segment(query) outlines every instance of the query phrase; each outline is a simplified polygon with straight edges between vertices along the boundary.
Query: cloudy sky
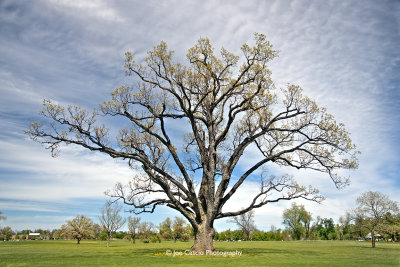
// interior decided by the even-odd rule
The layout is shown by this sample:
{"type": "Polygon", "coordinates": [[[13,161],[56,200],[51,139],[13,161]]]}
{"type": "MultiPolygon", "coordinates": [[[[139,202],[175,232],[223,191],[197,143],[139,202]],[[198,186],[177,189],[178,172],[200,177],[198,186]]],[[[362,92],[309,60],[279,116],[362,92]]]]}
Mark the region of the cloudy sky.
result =
{"type": "MultiPolygon", "coordinates": [[[[351,177],[351,185],[343,190],[337,190],[330,179],[318,173],[283,170],[295,176],[299,181],[316,185],[327,199],[321,205],[299,201],[315,216],[337,219],[348,209],[354,206],[356,197],[367,190],[377,190],[400,202],[400,160],[398,156],[400,149],[399,131],[400,127],[400,1],[308,1],[304,0],[292,1],[172,1],[40,0],[34,1],[2,0],[0,7],[0,209],[8,218],[2,225],[9,225],[14,229],[57,228],[68,219],[83,214],[95,220],[106,198],[103,193],[118,181],[127,182],[133,174],[124,163],[70,146],[64,148],[58,158],[53,158],[40,144],[32,142],[24,133],[30,122],[41,120],[38,114],[44,98],[67,104],[77,104],[90,109],[107,99],[113,88],[130,82],[124,74],[123,57],[125,50],[134,51],[139,58],[162,40],[166,41],[178,60],[184,60],[188,48],[192,47],[199,37],[208,37],[217,50],[222,46],[238,54],[241,44],[252,41],[254,31],[265,34],[280,54],[271,64],[272,76],[278,88],[290,82],[302,86],[306,94],[323,106],[339,121],[344,123],[361,153],[359,169],[345,174],[351,177]]],[[[290,205],[289,201],[266,206],[256,211],[256,225],[267,231],[271,225],[281,226],[281,213],[290,205]]],[[[257,187],[249,181],[228,206],[237,207],[257,187]]],[[[178,215],[166,208],[160,208],[156,214],[143,216],[143,220],[150,220],[157,223],[169,216],[178,215]]],[[[235,227],[223,221],[216,224],[217,230],[235,227]]]]}

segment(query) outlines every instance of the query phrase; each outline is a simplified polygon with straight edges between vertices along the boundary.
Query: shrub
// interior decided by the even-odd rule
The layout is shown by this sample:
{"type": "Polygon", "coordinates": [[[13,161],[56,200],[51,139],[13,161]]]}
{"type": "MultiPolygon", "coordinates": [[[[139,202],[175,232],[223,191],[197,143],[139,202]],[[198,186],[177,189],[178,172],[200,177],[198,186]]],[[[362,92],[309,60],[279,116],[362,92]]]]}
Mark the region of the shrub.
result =
{"type": "Polygon", "coordinates": [[[153,235],[151,238],[151,242],[154,243],[158,242],[158,239],[156,235],[153,235]]]}

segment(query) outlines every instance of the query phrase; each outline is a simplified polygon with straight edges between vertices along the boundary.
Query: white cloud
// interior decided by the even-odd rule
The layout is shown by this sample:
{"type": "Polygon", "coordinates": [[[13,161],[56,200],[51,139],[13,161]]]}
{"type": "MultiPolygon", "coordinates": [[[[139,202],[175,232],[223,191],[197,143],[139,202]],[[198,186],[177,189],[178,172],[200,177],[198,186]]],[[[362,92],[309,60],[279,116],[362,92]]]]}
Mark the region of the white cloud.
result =
{"type": "Polygon", "coordinates": [[[57,215],[59,216],[53,215],[39,215],[35,216],[29,216],[28,218],[25,216],[13,216],[8,218],[3,224],[3,226],[11,225],[13,230],[21,231],[22,230],[28,229],[32,231],[36,229],[43,229],[47,230],[57,229],[68,220],[73,219],[73,216],[57,215]]]}
{"type": "MultiPolygon", "coordinates": [[[[60,212],[60,210],[49,205],[29,202],[18,202],[4,201],[0,201],[0,210],[5,211],[3,210],[24,211],[30,211],[49,212],[60,212]]],[[[12,191],[21,190],[23,190],[23,188],[13,188],[12,191]]],[[[36,192],[40,192],[40,190],[36,190],[36,192]]]]}
{"type": "Polygon", "coordinates": [[[103,193],[107,190],[112,189],[116,182],[126,183],[133,176],[134,171],[129,168],[125,162],[118,162],[102,155],[85,153],[83,150],[76,147],[65,147],[58,158],[51,158],[49,151],[45,151],[42,147],[27,140],[20,140],[12,139],[5,142],[0,140],[0,164],[3,174],[9,181],[0,188],[0,194],[4,199],[47,201],[65,201],[78,198],[99,198],[104,197],[103,193]],[[12,173],[12,170],[18,170],[18,174],[12,173]]]}
{"type": "Polygon", "coordinates": [[[110,22],[122,22],[124,21],[118,13],[117,10],[108,5],[106,1],[98,0],[82,0],[78,1],[58,0],[48,0],[49,3],[58,7],[59,8],[65,8],[70,9],[70,12],[81,18],[86,16],[90,17],[94,17],[110,22]],[[77,10],[80,13],[76,14],[77,10]]]}

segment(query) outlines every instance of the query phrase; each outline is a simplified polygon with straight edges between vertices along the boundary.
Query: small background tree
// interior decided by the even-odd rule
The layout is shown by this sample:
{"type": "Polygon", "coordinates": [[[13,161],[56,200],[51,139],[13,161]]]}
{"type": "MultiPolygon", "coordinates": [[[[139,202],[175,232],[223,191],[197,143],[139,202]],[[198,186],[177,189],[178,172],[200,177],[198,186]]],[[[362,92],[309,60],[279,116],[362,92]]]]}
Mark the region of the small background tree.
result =
{"type": "Polygon", "coordinates": [[[62,236],[67,237],[77,240],[77,244],[80,244],[81,239],[85,239],[94,238],[94,231],[93,226],[94,224],[92,220],[82,215],[80,215],[75,218],[69,221],[61,227],[62,231],[62,236]]]}
{"type": "Polygon", "coordinates": [[[1,210],[0,213],[0,224],[1,226],[1,221],[4,220],[8,219],[7,218],[6,216],[2,216],[3,212],[1,210]]]}
{"type": "Polygon", "coordinates": [[[100,225],[96,223],[95,222],[93,226],[94,238],[96,239],[100,239],[100,235],[101,231],[102,230],[100,225]]]}
{"type": "Polygon", "coordinates": [[[172,230],[172,226],[173,222],[172,221],[168,216],[164,221],[160,223],[159,230],[160,230],[160,234],[163,238],[167,240],[171,240],[173,236],[172,230]]]}
{"type": "Polygon", "coordinates": [[[11,240],[13,235],[15,234],[13,230],[12,231],[11,227],[7,226],[3,228],[2,228],[0,232],[0,238],[1,240],[5,240],[7,241],[11,240]]]}
{"type": "Polygon", "coordinates": [[[399,212],[399,208],[397,202],[390,200],[388,196],[383,194],[379,192],[368,191],[360,195],[356,200],[357,206],[353,212],[355,220],[362,226],[370,231],[372,240],[372,248],[375,248],[376,231],[378,226],[385,224],[385,220],[391,213],[396,214],[399,212]]]}
{"type": "Polygon", "coordinates": [[[312,218],[310,213],[306,211],[303,205],[298,205],[293,202],[291,208],[284,210],[283,215],[283,223],[290,232],[293,239],[298,240],[304,238],[308,239],[310,235],[311,229],[310,225],[312,218]]]}
{"type": "Polygon", "coordinates": [[[151,237],[155,234],[156,234],[154,223],[145,221],[145,222],[140,223],[138,231],[141,239],[142,239],[145,241],[149,242],[151,237]]]}
{"type": "Polygon", "coordinates": [[[330,240],[337,239],[336,235],[337,233],[334,222],[332,218],[322,218],[318,217],[317,220],[317,222],[315,226],[315,230],[318,238],[321,239],[326,240],[330,240]]]}
{"type": "Polygon", "coordinates": [[[176,216],[173,222],[172,227],[172,235],[175,243],[178,240],[187,240],[188,238],[185,225],[186,225],[186,221],[182,218],[176,216]]]}
{"type": "Polygon", "coordinates": [[[243,234],[243,238],[246,240],[250,240],[251,234],[256,228],[254,218],[254,210],[252,210],[248,212],[244,214],[243,214],[233,217],[232,222],[234,222],[241,230],[243,234]]]}
{"type": "Polygon", "coordinates": [[[340,217],[339,219],[339,223],[337,226],[339,234],[339,238],[342,240],[349,239],[351,239],[351,232],[352,225],[350,224],[351,218],[350,214],[347,211],[345,215],[340,217]]]}
{"type": "Polygon", "coordinates": [[[125,222],[125,220],[120,214],[122,207],[119,203],[115,202],[110,201],[112,200],[107,200],[103,207],[101,209],[101,213],[99,217],[100,222],[101,226],[106,233],[107,235],[107,247],[109,247],[109,243],[113,233],[115,232],[123,226],[125,222]]]}
{"type": "Polygon", "coordinates": [[[400,240],[400,214],[395,215],[393,214],[388,213],[385,217],[383,223],[377,226],[377,231],[382,234],[387,241],[395,241],[400,240]]]}
{"type": "Polygon", "coordinates": [[[54,240],[58,240],[62,237],[62,233],[61,229],[53,229],[52,232],[52,236],[54,240]]]}
{"type": "Polygon", "coordinates": [[[127,220],[128,220],[128,225],[129,233],[131,240],[132,243],[135,243],[136,237],[140,223],[141,218],[139,217],[133,217],[129,216],[127,220]]]}

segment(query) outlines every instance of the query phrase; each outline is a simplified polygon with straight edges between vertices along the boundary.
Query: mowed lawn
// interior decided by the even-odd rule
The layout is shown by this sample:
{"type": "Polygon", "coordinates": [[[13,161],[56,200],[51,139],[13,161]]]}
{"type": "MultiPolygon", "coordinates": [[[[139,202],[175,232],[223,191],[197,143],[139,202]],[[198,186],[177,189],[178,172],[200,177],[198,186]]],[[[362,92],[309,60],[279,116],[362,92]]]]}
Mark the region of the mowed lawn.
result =
{"type": "Polygon", "coordinates": [[[111,245],[108,249],[105,242],[99,241],[82,241],[80,245],[72,241],[35,241],[13,242],[0,242],[0,266],[233,266],[375,266],[400,266],[400,243],[378,243],[375,249],[370,248],[370,242],[340,241],[293,241],[289,242],[269,241],[227,242],[214,242],[217,251],[243,251],[241,257],[205,256],[166,256],[174,251],[183,253],[192,246],[192,242],[178,242],[144,243],[140,241],[134,244],[124,240],[111,241],[111,245]]]}

